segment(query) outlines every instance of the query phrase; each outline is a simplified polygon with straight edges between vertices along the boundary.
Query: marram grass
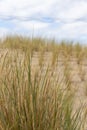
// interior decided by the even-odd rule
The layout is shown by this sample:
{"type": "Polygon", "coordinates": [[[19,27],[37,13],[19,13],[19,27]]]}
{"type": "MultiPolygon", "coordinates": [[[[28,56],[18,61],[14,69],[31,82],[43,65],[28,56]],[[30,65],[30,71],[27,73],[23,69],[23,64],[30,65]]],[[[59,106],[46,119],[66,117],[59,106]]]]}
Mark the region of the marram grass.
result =
{"type": "Polygon", "coordinates": [[[22,62],[17,60],[18,56],[18,53],[15,57],[14,56],[15,62],[12,61],[13,57],[9,57],[7,53],[4,59],[4,64],[2,70],[2,74],[3,72],[2,78],[0,78],[0,130],[82,130],[85,120],[80,118],[80,115],[82,111],[82,109],[77,110],[79,111],[73,112],[73,93],[69,91],[68,91],[67,87],[63,90],[62,87],[61,82],[63,82],[63,80],[59,83],[58,79],[56,80],[57,77],[53,77],[53,71],[52,69],[50,73],[49,71],[49,67],[48,66],[44,72],[43,73],[43,69],[38,71],[36,71],[35,75],[31,75],[31,58],[30,54],[25,54],[24,61],[22,62]],[[8,68],[6,72],[4,74],[6,67],[8,68]]]}
{"type": "MultiPolygon", "coordinates": [[[[83,111],[83,107],[80,108],[75,111],[73,109],[74,92],[72,91],[71,86],[71,82],[70,71],[68,70],[69,66],[67,66],[67,59],[70,59],[70,55],[71,57],[76,50],[76,52],[74,55],[77,59],[79,62],[82,61],[83,57],[82,49],[80,45],[69,45],[63,42],[61,43],[63,44],[57,44],[53,39],[52,41],[39,38],[34,38],[30,39],[22,37],[14,36],[16,37],[7,37],[0,45],[1,50],[7,51],[4,54],[0,55],[1,60],[0,65],[0,130],[84,130],[85,121],[85,117],[80,115],[82,115],[83,111]],[[60,74],[59,75],[55,75],[55,68],[57,63],[58,65],[58,60],[60,56],[64,56],[66,62],[64,62],[65,69],[64,70],[64,76],[61,81],[59,80],[60,74]],[[39,65],[40,67],[33,72],[32,65],[32,61],[33,53],[35,52],[39,52],[40,54],[39,61],[39,65]],[[51,67],[48,63],[44,70],[44,53],[47,52],[52,52],[52,58],[51,67]],[[79,56],[81,52],[81,58],[80,60],[79,56]],[[65,86],[63,86],[64,81],[65,82],[65,86]]],[[[86,50],[84,53],[85,53],[86,56],[86,50]]]]}

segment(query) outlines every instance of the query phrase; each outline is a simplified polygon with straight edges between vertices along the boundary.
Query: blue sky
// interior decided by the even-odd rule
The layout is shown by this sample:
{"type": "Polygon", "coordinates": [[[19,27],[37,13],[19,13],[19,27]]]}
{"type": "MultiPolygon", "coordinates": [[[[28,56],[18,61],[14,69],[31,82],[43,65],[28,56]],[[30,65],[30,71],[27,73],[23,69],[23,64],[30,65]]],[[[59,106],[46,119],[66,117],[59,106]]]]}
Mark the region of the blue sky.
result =
{"type": "Polygon", "coordinates": [[[8,0],[0,0],[0,37],[7,36],[5,35],[12,34],[18,34],[30,36],[32,35],[36,36],[40,36],[50,38],[56,38],[57,40],[61,40],[66,39],[64,40],[69,40],[77,42],[78,41],[83,43],[87,43],[87,0],[14,0],[16,1],[8,0]]]}

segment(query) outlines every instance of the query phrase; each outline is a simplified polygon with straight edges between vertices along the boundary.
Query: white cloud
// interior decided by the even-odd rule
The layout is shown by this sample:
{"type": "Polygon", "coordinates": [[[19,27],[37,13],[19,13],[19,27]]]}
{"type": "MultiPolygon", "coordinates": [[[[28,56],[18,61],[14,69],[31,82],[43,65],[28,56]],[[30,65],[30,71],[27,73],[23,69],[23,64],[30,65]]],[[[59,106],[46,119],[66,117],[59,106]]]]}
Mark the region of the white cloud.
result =
{"type": "Polygon", "coordinates": [[[72,20],[84,17],[86,14],[87,16],[87,3],[83,1],[79,2],[72,3],[74,2],[72,2],[70,6],[71,7],[69,7],[63,11],[61,12],[59,16],[62,18],[67,19],[72,19],[72,20]]]}
{"type": "MultiPolygon", "coordinates": [[[[77,36],[78,38],[84,35],[87,36],[87,0],[48,0],[14,0],[16,1],[8,0],[4,0],[0,1],[0,18],[4,16],[4,15],[9,16],[16,16],[20,18],[20,20],[14,20],[10,23],[14,25],[14,27],[12,31],[17,32],[15,31],[19,32],[23,30],[24,31],[33,31],[33,29],[37,31],[38,29],[41,34],[54,36],[62,39],[63,38],[67,38],[76,39],[77,36]],[[53,19],[53,22],[48,22],[48,17],[51,19],[53,19]],[[30,18],[30,21],[22,21],[23,19],[24,16],[24,20],[27,20],[27,18],[30,18]]],[[[8,26],[8,29],[4,27],[3,28],[5,29],[4,32],[11,32],[11,30],[8,26]]]]}
{"type": "Polygon", "coordinates": [[[15,0],[14,2],[11,0],[4,0],[0,2],[0,8],[1,6],[0,11],[0,15],[1,13],[4,14],[15,15],[20,16],[21,13],[23,17],[23,12],[25,17],[26,15],[30,16],[39,12],[43,13],[47,13],[47,12],[52,4],[53,2],[54,4],[53,0],[47,0],[49,1],[45,0],[44,1],[42,0],[31,0],[33,1],[29,0],[15,0]]]}
{"type": "Polygon", "coordinates": [[[0,37],[4,37],[9,31],[8,29],[1,27],[0,28],[0,37]]]}
{"type": "Polygon", "coordinates": [[[87,28],[86,30],[87,23],[79,22],[74,22],[76,23],[71,23],[63,25],[61,28],[62,35],[72,37],[73,38],[78,36],[79,35],[80,36],[82,34],[87,34],[87,28]]]}
{"type": "Polygon", "coordinates": [[[16,25],[18,28],[21,28],[29,30],[34,29],[38,29],[42,28],[42,29],[48,26],[48,23],[41,22],[35,21],[31,21],[29,22],[19,22],[21,23],[17,22],[16,25]]]}

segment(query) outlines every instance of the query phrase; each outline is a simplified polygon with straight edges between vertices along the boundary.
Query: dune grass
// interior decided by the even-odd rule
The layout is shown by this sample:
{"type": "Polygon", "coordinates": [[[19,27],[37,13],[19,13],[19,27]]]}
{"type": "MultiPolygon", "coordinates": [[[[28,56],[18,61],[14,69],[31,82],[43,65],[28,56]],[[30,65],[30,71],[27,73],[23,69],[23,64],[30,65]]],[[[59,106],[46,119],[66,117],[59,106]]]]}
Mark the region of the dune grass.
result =
{"type": "Polygon", "coordinates": [[[70,84],[66,84],[69,80],[70,76],[67,67],[65,63],[65,71],[66,83],[64,88],[63,89],[62,82],[64,82],[65,78],[63,76],[61,83],[59,80],[59,76],[61,75],[56,76],[56,74],[54,77],[54,67],[52,67],[52,65],[54,66],[58,57],[59,53],[57,55],[57,51],[59,47],[63,49],[62,47],[65,46],[66,50],[68,45],[58,45],[58,48],[56,47],[57,45],[53,43],[49,45],[50,44],[44,44],[45,40],[37,39],[33,39],[33,43],[29,40],[22,38],[17,37],[15,38],[9,38],[5,39],[5,40],[1,46],[1,48],[8,48],[12,50],[13,52],[13,56],[8,49],[5,54],[6,55],[2,55],[3,59],[2,65],[1,63],[0,66],[0,74],[2,74],[0,77],[0,130],[83,130],[84,128],[85,121],[85,117],[81,117],[81,114],[83,110],[83,107],[79,108],[77,111],[73,111],[73,105],[74,93],[69,89],[70,84]],[[44,53],[44,49],[46,51],[50,51],[54,50],[53,57],[54,58],[51,67],[51,71],[49,64],[44,71],[42,66],[43,64],[43,57],[39,59],[39,65],[41,66],[38,70],[37,69],[33,75],[31,67],[32,68],[31,64],[32,56],[33,51],[41,51],[41,55],[42,57],[44,53]],[[23,52],[17,50],[21,48],[23,52]],[[24,44],[20,43],[22,42],[26,44],[24,44]]]}

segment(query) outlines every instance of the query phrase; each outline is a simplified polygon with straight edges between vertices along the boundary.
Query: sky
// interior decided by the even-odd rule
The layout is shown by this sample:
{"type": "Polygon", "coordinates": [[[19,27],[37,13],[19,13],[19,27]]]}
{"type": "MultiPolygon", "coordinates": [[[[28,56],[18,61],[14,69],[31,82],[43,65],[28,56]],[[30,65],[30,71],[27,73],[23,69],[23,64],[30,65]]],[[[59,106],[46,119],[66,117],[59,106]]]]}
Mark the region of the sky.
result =
{"type": "Polygon", "coordinates": [[[87,43],[87,0],[13,0],[0,0],[0,37],[2,37],[8,35],[13,35],[15,34],[29,36],[37,36],[49,38],[54,38],[60,41],[61,40],[65,40],[78,42],[87,43]]]}

